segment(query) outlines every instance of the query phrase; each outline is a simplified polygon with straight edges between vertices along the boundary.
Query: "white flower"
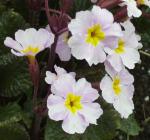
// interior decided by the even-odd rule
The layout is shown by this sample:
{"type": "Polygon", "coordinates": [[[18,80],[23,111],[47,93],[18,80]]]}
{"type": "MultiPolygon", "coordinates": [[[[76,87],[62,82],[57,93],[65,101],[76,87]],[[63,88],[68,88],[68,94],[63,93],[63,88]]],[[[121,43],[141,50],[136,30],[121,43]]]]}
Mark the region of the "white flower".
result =
{"type": "Polygon", "coordinates": [[[68,27],[72,34],[72,36],[69,40],[68,43],[71,49],[71,52],[74,57],[80,60],[81,60],[85,59],[91,67],[92,64],[96,64],[104,62],[106,58],[106,55],[103,49],[106,47],[114,48],[117,46],[118,38],[122,35],[120,26],[116,23],[114,23],[114,19],[112,13],[105,9],[101,9],[101,8],[97,6],[93,6],[92,10],[90,11],[81,11],[77,13],[75,19],[71,20],[71,23],[69,23],[68,27]]]}
{"type": "Polygon", "coordinates": [[[149,7],[150,7],[150,0],[137,0],[137,3],[140,5],[145,5],[149,7]]]}
{"type": "Polygon", "coordinates": [[[123,37],[118,40],[118,47],[114,49],[106,48],[105,46],[105,51],[108,53],[107,60],[113,66],[116,71],[121,71],[124,67],[125,66],[130,69],[132,69],[134,68],[136,63],[140,62],[140,55],[138,51],[138,49],[142,47],[142,44],[138,42],[141,40],[140,36],[135,33],[135,28],[132,23],[129,20],[121,24],[124,28],[123,35],[123,37]]]}
{"type": "Polygon", "coordinates": [[[80,79],[76,82],[73,76],[69,74],[65,74],[58,78],[59,79],[53,83],[51,88],[52,94],[49,96],[47,101],[48,113],[50,119],[57,121],[63,120],[62,127],[64,131],[70,134],[79,133],[84,133],[85,129],[90,125],[88,124],[97,124],[97,120],[103,113],[103,111],[98,103],[94,103],[94,102],[99,96],[97,90],[93,89],[90,83],[88,82],[84,78],[80,79]]]}
{"type": "Polygon", "coordinates": [[[134,88],[133,83],[134,79],[132,75],[125,69],[124,69],[121,71],[119,73],[114,70],[108,62],[105,62],[105,67],[107,72],[109,73],[110,77],[107,75],[105,75],[105,76],[100,83],[100,88],[102,91],[102,95],[106,102],[113,104],[114,108],[121,114],[121,117],[126,118],[133,112],[134,106],[132,99],[133,98],[134,88]]]}
{"type": "MultiPolygon", "coordinates": [[[[56,74],[49,71],[46,72],[46,74],[45,81],[49,84],[53,84],[57,79],[63,75],[67,74],[67,71],[64,69],[55,65],[54,67],[56,74]]],[[[75,79],[76,73],[72,72],[68,73],[73,76],[75,79]]]]}
{"type": "Polygon", "coordinates": [[[143,14],[142,13],[140,9],[138,9],[137,4],[135,0],[121,0],[124,2],[120,5],[122,6],[126,5],[127,7],[127,12],[129,17],[133,17],[131,16],[135,17],[139,17],[143,14]]]}
{"type": "Polygon", "coordinates": [[[37,30],[33,28],[29,28],[24,31],[22,30],[18,30],[15,34],[15,40],[11,39],[13,38],[8,37],[5,39],[4,44],[8,47],[12,48],[11,51],[14,54],[18,56],[27,56],[31,58],[33,57],[40,52],[46,48],[50,47],[51,45],[54,41],[54,36],[53,34],[48,32],[48,31],[44,29],[39,29],[37,32],[37,30]]]}
{"type": "MultiPolygon", "coordinates": [[[[63,33],[58,37],[58,39],[56,47],[56,55],[57,53],[61,61],[69,61],[71,58],[71,50],[69,46],[68,47],[69,32],[67,31],[63,33]]],[[[46,31],[47,29],[51,34],[51,30],[48,24],[46,27],[46,31]]]]}

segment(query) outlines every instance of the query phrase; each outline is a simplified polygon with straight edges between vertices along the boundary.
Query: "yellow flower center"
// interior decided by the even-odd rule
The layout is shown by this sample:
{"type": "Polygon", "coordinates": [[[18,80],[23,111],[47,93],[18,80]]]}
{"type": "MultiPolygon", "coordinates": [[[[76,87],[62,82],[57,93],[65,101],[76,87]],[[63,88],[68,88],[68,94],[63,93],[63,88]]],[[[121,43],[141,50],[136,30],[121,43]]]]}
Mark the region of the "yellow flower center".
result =
{"type": "Polygon", "coordinates": [[[35,47],[30,46],[26,47],[26,48],[22,50],[22,52],[27,54],[30,53],[32,54],[30,55],[34,55],[40,51],[39,48],[40,47],[35,47]]]}
{"type": "Polygon", "coordinates": [[[65,105],[68,110],[74,114],[79,110],[82,109],[81,98],[81,96],[78,96],[72,93],[69,93],[67,96],[66,100],[65,101],[65,105]]]}
{"type": "Polygon", "coordinates": [[[69,37],[67,36],[69,36],[68,33],[64,33],[63,38],[64,43],[68,44],[69,37]]]}
{"type": "Polygon", "coordinates": [[[95,25],[88,29],[87,33],[86,42],[94,46],[95,48],[99,43],[99,42],[105,39],[105,34],[102,30],[101,26],[98,24],[95,25]]]}
{"type": "Polygon", "coordinates": [[[114,91],[116,95],[119,95],[121,92],[120,81],[119,77],[115,77],[113,80],[113,82],[112,86],[114,91]]]}
{"type": "Polygon", "coordinates": [[[115,49],[115,51],[117,54],[121,54],[125,52],[124,48],[125,46],[125,44],[123,40],[121,38],[118,42],[118,48],[115,49]]]}
{"type": "Polygon", "coordinates": [[[137,3],[140,5],[144,5],[145,4],[145,0],[137,0],[137,3]]]}

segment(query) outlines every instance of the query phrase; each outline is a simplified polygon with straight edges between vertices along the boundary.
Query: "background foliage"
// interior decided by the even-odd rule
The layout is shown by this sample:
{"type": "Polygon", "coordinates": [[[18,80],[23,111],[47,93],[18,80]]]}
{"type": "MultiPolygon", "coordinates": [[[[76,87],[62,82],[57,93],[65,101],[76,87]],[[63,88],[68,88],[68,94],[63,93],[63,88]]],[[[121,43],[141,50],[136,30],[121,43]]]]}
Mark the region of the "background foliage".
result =
{"type": "MultiPolygon", "coordinates": [[[[0,140],[30,140],[30,134],[35,113],[32,110],[32,98],[33,87],[29,75],[27,62],[25,58],[18,58],[11,54],[9,49],[4,47],[3,42],[6,36],[14,36],[15,31],[19,29],[24,29],[30,27],[44,27],[47,23],[46,16],[43,11],[36,11],[29,9],[26,4],[25,0],[0,0],[0,140]]],[[[118,113],[114,110],[112,106],[105,103],[101,97],[99,102],[104,110],[104,114],[98,121],[99,125],[95,126],[90,126],[83,135],[69,135],[63,132],[61,128],[61,123],[55,122],[50,120],[46,117],[43,119],[40,131],[40,139],[43,140],[113,140],[126,140],[128,137],[132,140],[149,140],[150,136],[150,101],[146,101],[145,98],[149,96],[150,90],[150,62],[149,64],[150,58],[148,54],[150,51],[149,44],[150,46],[150,19],[141,18],[133,21],[136,27],[138,32],[142,37],[142,42],[144,46],[141,52],[141,56],[142,62],[136,66],[136,70],[131,71],[135,77],[135,95],[134,100],[135,106],[135,110],[134,114],[127,119],[121,119],[118,113]]],[[[62,66],[70,71],[77,71],[77,77],[86,77],[90,81],[94,82],[98,81],[102,78],[105,73],[104,69],[102,65],[94,66],[89,68],[86,62],[74,60],[74,58],[68,63],[60,63],[60,61],[57,57],[56,62],[57,64],[62,66]]],[[[71,15],[74,16],[76,11],[87,9],[91,8],[91,3],[87,0],[75,0],[74,5],[72,9],[71,15]]],[[[49,53],[47,49],[44,53],[39,55],[38,59],[40,63],[40,67],[44,67],[46,63],[47,54],[49,53]]],[[[50,6],[53,8],[58,8],[59,4],[55,0],[51,0],[50,6]]],[[[45,86],[45,82],[41,83],[42,87],[45,86]]],[[[41,91],[45,92],[44,91],[41,87],[41,91]]],[[[146,11],[150,13],[149,9],[146,11]]]]}

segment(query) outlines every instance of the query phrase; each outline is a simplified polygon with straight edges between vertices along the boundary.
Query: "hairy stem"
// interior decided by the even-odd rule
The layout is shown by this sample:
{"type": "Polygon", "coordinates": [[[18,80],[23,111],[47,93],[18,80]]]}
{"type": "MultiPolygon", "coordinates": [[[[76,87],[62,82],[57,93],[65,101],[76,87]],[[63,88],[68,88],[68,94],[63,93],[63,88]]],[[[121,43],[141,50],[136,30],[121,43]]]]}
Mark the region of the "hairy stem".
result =
{"type": "Polygon", "coordinates": [[[50,18],[51,16],[49,12],[49,4],[48,0],[45,0],[45,9],[48,21],[48,23],[52,32],[55,34],[56,33],[51,24],[51,19],[50,18]]]}
{"type": "Polygon", "coordinates": [[[146,52],[142,50],[140,50],[140,53],[146,56],[150,57],[150,53],[146,52]]]}
{"type": "Polygon", "coordinates": [[[51,72],[52,71],[52,67],[53,68],[56,55],[55,51],[56,49],[58,39],[58,35],[55,35],[54,43],[53,44],[50,51],[48,62],[48,68],[51,72]]]}
{"type": "Polygon", "coordinates": [[[115,7],[122,2],[120,1],[122,0],[102,0],[98,2],[97,5],[98,5],[102,8],[111,8],[115,7]]]}
{"type": "MultiPolygon", "coordinates": [[[[34,86],[33,101],[33,112],[35,111],[34,108],[36,107],[38,94],[39,82],[40,75],[38,62],[37,61],[35,57],[29,57],[29,69],[32,81],[34,86]]],[[[39,136],[40,126],[42,119],[38,114],[39,113],[35,112],[34,118],[31,128],[31,140],[39,140],[39,136]]]]}
{"type": "MultiPolygon", "coordinates": [[[[60,15],[62,14],[63,13],[62,12],[54,9],[50,9],[49,7],[49,12],[54,13],[60,15]]],[[[72,19],[68,14],[64,13],[63,14],[63,15],[69,19],[70,21],[72,19]]],[[[41,9],[46,11],[46,9],[44,8],[41,9]]]]}
{"type": "Polygon", "coordinates": [[[36,103],[38,94],[39,82],[40,75],[39,72],[40,74],[39,70],[39,66],[37,61],[36,58],[30,58],[29,56],[29,70],[31,77],[34,87],[33,102],[34,106],[36,103]]]}

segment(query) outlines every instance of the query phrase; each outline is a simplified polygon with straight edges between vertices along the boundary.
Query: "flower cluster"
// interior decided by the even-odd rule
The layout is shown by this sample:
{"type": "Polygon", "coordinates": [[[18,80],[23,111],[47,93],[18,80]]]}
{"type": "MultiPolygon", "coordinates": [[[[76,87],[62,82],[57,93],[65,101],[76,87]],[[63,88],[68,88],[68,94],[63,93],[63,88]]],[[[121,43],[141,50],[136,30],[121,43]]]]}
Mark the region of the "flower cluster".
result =
{"type": "MultiPolygon", "coordinates": [[[[68,61],[71,59],[71,55],[80,60],[86,60],[89,66],[96,65],[103,62],[107,73],[100,82],[100,87],[103,99],[107,102],[113,105],[115,109],[119,112],[122,118],[127,118],[133,112],[134,106],[133,102],[134,86],[133,87],[134,78],[127,69],[134,69],[136,63],[140,63],[140,55],[138,51],[142,46],[140,36],[135,33],[135,28],[129,19],[124,22],[120,23],[115,22],[113,14],[109,11],[98,6],[93,6],[92,10],[81,11],[76,13],[75,19],[72,19],[68,25],[68,30],[59,35],[56,42],[54,42],[55,35],[52,32],[48,26],[44,29],[37,30],[32,28],[24,30],[20,30],[15,33],[15,40],[9,37],[7,37],[4,43],[7,47],[10,47],[12,53],[18,56],[26,56],[30,59],[35,59],[35,55],[47,48],[51,48],[52,44],[56,45],[56,53],[59,57],[61,61],[68,61]]],[[[90,124],[97,124],[97,120],[103,113],[100,104],[95,102],[98,98],[99,94],[85,78],[82,78],[76,81],[76,73],[73,72],[67,73],[67,71],[55,65],[54,67],[56,74],[49,71],[46,72],[45,82],[51,86],[51,93],[48,97],[47,102],[48,114],[50,119],[57,121],[63,121],[62,126],[64,131],[70,134],[79,133],[83,133],[90,124]]],[[[138,17],[141,15],[141,11],[137,7],[137,2],[139,6],[144,4],[149,6],[150,5],[148,0],[121,0],[124,2],[119,5],[122,6],[127,5],[128,15],[130,17],[138,17]]]]}
{"type": "Polygon", "coordinates": [[[92,10],[90,11],[83,11],[79,12],[76,14],[76,18],[71,21],[68,26],[69,30],[71,31],[72,35],[68,42],[70,49],[71,47],[71,52],[74,57],[80,60],[84,59],[88,62],[90,66],[93,64],[103,63],[106,59],[106,54],[104,50],[105,47],[113,48],[112,49],[117,47],[117,44],[118,38],[122,36],[121,29],[121,28],[118,23],[114,23],[114,19],[112,13],[105,9],[101,9],[100,7],[94,6],[92,10]]]}
{"type": "Polygon", "coordinates": [[[102,95],[105,100],[109,103],[113,104],[115,109],[120,113],[122,117],[126,118],[132,113],[134,106],[132,100],[134,90],[133,85],[134,78],[129,73],[125,68],[133,69],[135,66],[135,64],[140,62],[140,56],[138,50],[143,46],[140,42],[140,36],[135,33],[135,28],[131,21],[129,20],[119,24],[114,22],[113,16],[110,12],[105,9],[101,9],[100,7],[94,6],[91,11],[84,11],[76,13],[76,18],[72,20],[68,26],[73,36],[69,39],[68,43],[71,49],[71,52],[74,57],[78,59],[85,59],[89,65],[105,62],[106,70],[112,78],[106,75],[102,80],[100,84],[100,87],[102,91],[102,95]],[[121,106],[125,103],[125,107],[121,106]]]}

